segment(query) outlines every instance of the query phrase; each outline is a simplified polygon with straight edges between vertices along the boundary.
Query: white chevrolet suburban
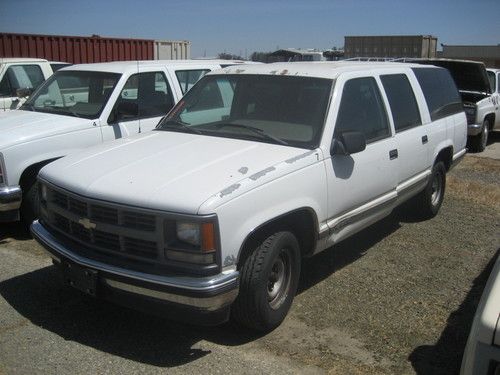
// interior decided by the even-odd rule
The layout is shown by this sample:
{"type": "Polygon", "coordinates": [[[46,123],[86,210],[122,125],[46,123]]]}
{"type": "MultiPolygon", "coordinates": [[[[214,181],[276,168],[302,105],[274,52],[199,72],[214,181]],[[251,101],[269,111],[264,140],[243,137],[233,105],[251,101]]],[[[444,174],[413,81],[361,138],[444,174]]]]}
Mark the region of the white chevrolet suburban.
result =
{"type": "Polygon", "coordinates": [[[52,75],[53,71],[52,65],[46,60],[33,58],[0,58],[0,112],[7,111],[19,108],[25,101],[28,96],[48,78],[52,75]]]}
{"type": "Polygon", "coordinates": [[[208,74],[193,87],[159,124],[154,132],[117,141],[63,158],[43,168],[40,173],[40,219],[32,224],[32,234],[47,250],[61,270],[67,283],[84,292],[137,307],[152,303],[181,319],[213,324],[227,320],[231,312],[236,321],[257,330],[269,330],[280,324],[288,312],[296,291],[303,257],[315,254],[350,236],[387,215],[399,204],[411,198],[423,219],[437,215],[445,193],[446,172],[465,154],[467,122],[457,89],[447,69],[428,66],[394,63],[275,63],[274,64],[233,67],[208,74]]]}
{"type": "Polygon", "coordinates": [[[73,65],[59,70],[39,88],[19,110],[0,113],[0,222],[15,221],[21,217],[29,225],[37,215],[38,199],[35,181],[40,168],[56,159],[87,147],[116,139],[151,130],[156,126],[158,122],[196,81],[209,71],[240,62],[217,60],[186,60],[182,61],[136,61],[73,65]]]}

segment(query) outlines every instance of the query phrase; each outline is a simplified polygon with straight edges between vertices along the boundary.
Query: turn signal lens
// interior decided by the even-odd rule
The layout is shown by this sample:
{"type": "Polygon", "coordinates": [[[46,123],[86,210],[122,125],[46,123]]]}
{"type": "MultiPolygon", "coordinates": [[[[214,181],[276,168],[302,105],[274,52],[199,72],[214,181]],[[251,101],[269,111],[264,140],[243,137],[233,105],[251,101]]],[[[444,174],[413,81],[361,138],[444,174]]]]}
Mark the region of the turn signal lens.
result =
{"type": "Polygon", "coordinates": [[[201,250],[205,252],[208,251],[212,251],[216,249],[215,230],[214,224],[212,223],[204,223],[201,225],[202,237],[202,243],[201,250]]]}

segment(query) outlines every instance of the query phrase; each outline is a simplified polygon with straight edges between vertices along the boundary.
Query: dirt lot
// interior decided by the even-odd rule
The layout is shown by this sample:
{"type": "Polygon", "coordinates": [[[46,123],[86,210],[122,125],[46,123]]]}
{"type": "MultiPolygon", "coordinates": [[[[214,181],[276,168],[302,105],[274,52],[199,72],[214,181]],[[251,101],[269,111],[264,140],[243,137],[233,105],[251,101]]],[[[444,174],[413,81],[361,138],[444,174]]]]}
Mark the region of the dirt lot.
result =
{"type": "Polygon", "coordinates": [[[440,214],[431,221],[417,222],[403,209],[345,242],[305,262],[299,291],[289,316],[283,325],[268,335],[257,336],[228,325],[216,328],[202,328],[180,324],[87,298],[60,285],[48,259],[34,241],[25,237],[18,225],[3,225],[0,231],[0,374],[65,373],[162,373],[166,370],[175,373],[302,373],[361,374],[453,374],[458,371],[465,343],[477,304],[500,244],[500,160],[469,156],[449,175],[446,197],[440,214]]]}

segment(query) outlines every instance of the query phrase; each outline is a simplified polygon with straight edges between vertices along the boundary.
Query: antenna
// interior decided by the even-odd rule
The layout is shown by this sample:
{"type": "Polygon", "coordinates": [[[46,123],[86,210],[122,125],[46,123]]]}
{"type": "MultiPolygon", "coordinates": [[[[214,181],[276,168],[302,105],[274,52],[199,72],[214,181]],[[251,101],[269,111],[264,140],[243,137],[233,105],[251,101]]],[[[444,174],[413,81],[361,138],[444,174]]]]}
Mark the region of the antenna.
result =
{"type": "MultiPolygon", "coordinates": [[[[139,96],[140,92],[139,89],[141,80],[139,76],[137,90],[137,97],[138,113],[140,113],[139,104],[140,103],[139,96]]],[[[139,115],[138,124],[138,132],[139,134],[142,132],[141,129],[141,120],[139,115]]],[[[137,60],[137,72],[139,75],[139,60],[137,60]]]]}

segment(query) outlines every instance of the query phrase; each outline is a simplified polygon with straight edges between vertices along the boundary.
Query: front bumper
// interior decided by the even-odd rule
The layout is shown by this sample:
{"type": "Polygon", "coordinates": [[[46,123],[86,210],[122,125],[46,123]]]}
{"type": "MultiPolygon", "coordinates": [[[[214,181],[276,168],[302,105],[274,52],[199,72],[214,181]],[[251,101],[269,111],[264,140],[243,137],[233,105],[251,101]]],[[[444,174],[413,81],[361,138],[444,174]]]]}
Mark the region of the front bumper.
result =
{"type": "Polygon", "coordinates": [[[482,130],[483,125],[482,124],[478,124],[472,123],[473,124],[468,124],[467,129],[467,135],[470,136],[475,136],[480,134],[482,130]]]}
{"type": "Polygon", "coordinates": [[[0,222],[14,221],[19,219],[19,209],[21,205],[22,199],[22,189],[18,186],[5,186],[0,188],[0,222]]]}
{"type": "MultiPolygon", "coordinates": [[[[46,249],[56,265],[68,262],[98,273],[98,287],[104,291],[99,295],[133,308],[137,305],[126,302],[127,296],[134,297],[139,297],[150,302],[165,303],[174,310],[180,310],[182,315],[187,311],[191,313],[199,313],[205,316],[212,314],[221,317],[220,322],[208,319],[209,324],[216,324],[227,320],[230,305],[235,299],[238,293],[239,271],[233,271],[212,276],[204,277],[180,276],[181,275],[168,276],[149,274],[118,267],[80,256],[61,243],[37,220],[32,224],[31,229],[34,238],[46,249]],[[120,299],[112,298],[119,295],[120,299]]],[[[205,322],[197,320],[196,323],[202,324],[205,322]]]]}

